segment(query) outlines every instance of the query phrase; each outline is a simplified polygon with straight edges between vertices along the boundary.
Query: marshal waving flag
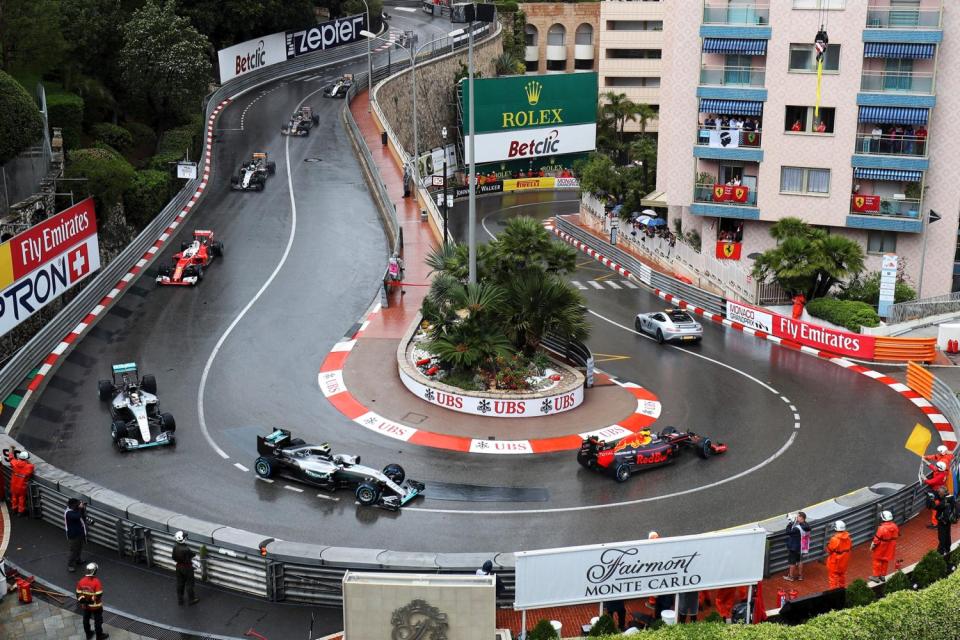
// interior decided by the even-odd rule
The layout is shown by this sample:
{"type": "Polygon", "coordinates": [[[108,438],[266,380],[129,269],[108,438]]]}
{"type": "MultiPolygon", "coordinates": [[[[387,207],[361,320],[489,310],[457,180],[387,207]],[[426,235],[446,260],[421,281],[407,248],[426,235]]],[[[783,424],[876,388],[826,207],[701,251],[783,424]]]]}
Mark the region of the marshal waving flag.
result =
{"type": "Polygon", "coordinates": [[[93,198],[89,198],[18,234],[0,246],[0,335],[5,334],[94,272],[100,267],[96,218],[93,198]]]}

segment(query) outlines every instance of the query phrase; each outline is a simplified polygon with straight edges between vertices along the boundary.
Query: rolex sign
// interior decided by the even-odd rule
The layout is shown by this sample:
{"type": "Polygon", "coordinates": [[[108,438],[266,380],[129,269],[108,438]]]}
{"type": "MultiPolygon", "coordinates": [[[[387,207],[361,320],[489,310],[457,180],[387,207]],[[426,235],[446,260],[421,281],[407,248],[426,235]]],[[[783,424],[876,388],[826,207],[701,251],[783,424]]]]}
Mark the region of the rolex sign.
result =
{"type": "MultiPolygon", "coordinates": [[[[512,159],[537,158],[595,150],[598,81],[596,73],[572,73],[566,74],[512,76],[475,80],[476,94],[475,103],[476,161],[481,163],[512,159]]],[[[469,111],[469,89],[467,83],[463,83],[463,110],[465,124],[469,111]]]]}

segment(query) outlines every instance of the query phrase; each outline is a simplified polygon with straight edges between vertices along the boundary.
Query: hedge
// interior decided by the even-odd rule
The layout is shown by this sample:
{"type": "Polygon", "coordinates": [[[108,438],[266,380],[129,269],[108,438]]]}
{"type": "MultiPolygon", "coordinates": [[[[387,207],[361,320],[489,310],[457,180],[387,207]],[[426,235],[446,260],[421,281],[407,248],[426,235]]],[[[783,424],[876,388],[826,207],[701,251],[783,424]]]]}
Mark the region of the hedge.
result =
{"type": "Polygon", "coordinates": [[[102,142],[119,151],[124,151],[130,149],[133,145],[133,136],[129,131],[120,126],[109,123],[99,123],[93,126],[92,131],[94,137],[97,142],[102,142]]]}
{"type": "Polygon", "coordinates": [[[50,128],[57,127],[62,129],[64,148],[68,150],[80,148],[84,108],[84,100],[78,95],[66,92],[58,92],[56,93],[48,93],[46,97],[48,110],[48,117],[50,128]]]}
{"type": "Polygon", "coordinates": [[[68,154],[66,177],[70,178],[85,177],[88,182],[71,183],[71,188],[76,191],[88,193],[96,198],[101,211],[118,203],[134,177],[134,168],[114,150],[107,148],[88,148],[74,150],[68,154]]]}
{"type": "Polygon", "coordinates": [[[0,70],[0,165],[15,157],[38,141],[43,133],[43,121],[36,103],[22,85],[9,75],[0,70]]]}
{"type": "Polygon", "coordinates": [[[190,124],[170,129],[161,134],[157,147],[157,154],[147,163],[150,169],[171,171],[170,163],[183,159],[185,152],[189,150],[191,160],[195,162],[199,160],[203,135],[202,120],[190,124]]]}
{"type": "Polygon", "coordinates": [[[156,146],[157,140],[156,134],[152,128],[145,124],[137,122],[128,122],[123,125],[124,129],[130,133],[135,147],[148,146],[153,150],[156,146]]]}
{"type": "Polygon", "coordinates": [[[125,217],[128,223],[138,231],[144,228],[163,208],[170,198],[171,186],[172,179],[169,171],[147,170],[142,170],[135,173],[123,196],[125,217]]]}
{"type": "Polygon", "coordinates": [[[844,327],[853,332],[859,332],[861,326],[872,327],[879,326],[879,317],[875,309],[866,303],[855,301],[841,300],[834,298],[818,298],[807,303],[806,310],[810,315],[844,327]]]}
{"type": "MultiPolygon", "coordinates": [[[[647,640],[874,640],[891,638],[917,640],[944,640],[960,628],[960,609],[956,601],[960,588],[960,571],[920,591],[899,591],[867,606],[823,614],[799,626],[787,626],[769,623],[754,625],[729,625],[706,623],[698,623],[673,626],[635,636],[647,640]]],[[[605,638],[626,638],[630,636],[616,635],[605,638]]]]}

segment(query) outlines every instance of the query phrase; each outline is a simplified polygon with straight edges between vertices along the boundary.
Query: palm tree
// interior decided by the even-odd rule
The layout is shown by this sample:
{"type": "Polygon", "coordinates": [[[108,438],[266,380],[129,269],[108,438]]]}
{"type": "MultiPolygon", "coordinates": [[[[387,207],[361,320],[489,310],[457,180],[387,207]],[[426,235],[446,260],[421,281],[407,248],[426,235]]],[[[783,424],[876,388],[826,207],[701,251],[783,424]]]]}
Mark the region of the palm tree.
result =
{"type": "Polygon", "coordinates": [[[425,347],[442,362],[459,371],[467,371],[482,366],[490,371],[494,371],[496,358],[510,356],[514,352],[510,341],[500,333],[483,326],[478,326],[473,323],[462,323],[454,328],[446,335],[428,342],[425,347]]]}
{"type": "Polygon", "coordinates": [[[817,252],[817,280],[814,292],[814,297],[826,296],[835,285],[862,272],[865,266],[863,249],[858,243],[848,238],[837,235],[826,234],[815,241],[817,252]]]}
{"type": "Polygon", "coordinates": [[[584,340],[589,334],[589,327],[583,313],[584,301],[580,293],[558,277],[543,273],[531,272],[513,280],[507,285],[503,326],[516,348],[528,355],[535,354],[546,334],[551,333],[569,339],[584,340]]]}
{"type": "Polygon", "coordinates": [[[789,237],[793,236],[809,238],[813,229],[802,219],[798,217],[785,217],[777,221],[769,230],[771,237],[780,242],[789,237]]]}

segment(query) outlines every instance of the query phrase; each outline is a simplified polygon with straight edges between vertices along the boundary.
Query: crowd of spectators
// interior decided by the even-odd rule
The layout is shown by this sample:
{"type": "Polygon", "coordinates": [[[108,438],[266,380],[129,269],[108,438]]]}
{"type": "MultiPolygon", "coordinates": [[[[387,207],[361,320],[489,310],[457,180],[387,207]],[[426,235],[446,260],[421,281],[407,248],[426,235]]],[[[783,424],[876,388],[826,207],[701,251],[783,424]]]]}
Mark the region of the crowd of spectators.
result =
{"type": "Polygon", "coordinates": [[[874,124],[869,136],[863,136],[863,151],[871,153],[914,155],[925,155],[926,151],[927,129],[922,124],[915,128],[911,125],[888,125],[874,124]]]}
{"type": "Polygon", "coordinates": [[[761,131],[761,123],[759,119],[751,117],[744,117],[723,115],[707,114],[701,127],[704,129],[729,130],[741,130],[749,132],[757,132],[761,131]]]}

